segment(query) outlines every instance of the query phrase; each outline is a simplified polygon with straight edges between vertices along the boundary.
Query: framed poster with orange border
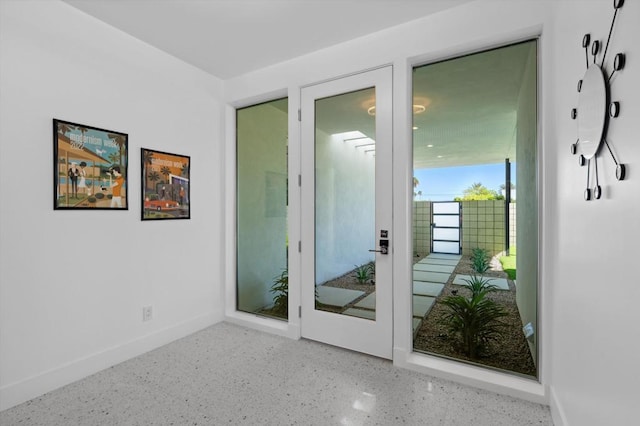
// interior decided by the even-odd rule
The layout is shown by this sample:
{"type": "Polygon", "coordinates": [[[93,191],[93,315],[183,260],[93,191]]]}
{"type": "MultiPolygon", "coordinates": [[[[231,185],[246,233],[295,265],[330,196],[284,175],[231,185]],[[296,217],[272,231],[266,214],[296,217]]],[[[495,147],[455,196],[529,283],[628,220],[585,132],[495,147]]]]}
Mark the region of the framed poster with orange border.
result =
{"type": "Polygon", "coordinates": [[[128,134],[56,119],[53,119],[53,166],[54,171],[53,182],[53,202],[54,210],[85,209],[119,210],[128,210],[128,134]]]}
{"type": "Polygon", "coordinates": [[[141,220],[157,220],[190,219],[190,157],[182,155],[141,148],[141,192],[142,196],[141,205],[141,220]]]}

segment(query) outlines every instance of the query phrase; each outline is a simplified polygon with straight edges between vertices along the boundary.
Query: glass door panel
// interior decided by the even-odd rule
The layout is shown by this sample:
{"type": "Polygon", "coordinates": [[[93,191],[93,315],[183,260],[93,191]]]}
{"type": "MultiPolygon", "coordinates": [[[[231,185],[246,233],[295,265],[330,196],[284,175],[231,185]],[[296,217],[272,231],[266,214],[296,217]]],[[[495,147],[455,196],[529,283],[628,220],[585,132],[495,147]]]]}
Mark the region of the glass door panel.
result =
{"type": "Polygon", "coordinates": [[[375,87],[315,100],[315,281],[317,296],[315,309],[358,317],[375,321],[375,253],[370,251],[375,245],[375,116],[350,107],[375,99],[375,87]],[[351,127],[345,127],[341,123],[347,121],[351,127]]]}

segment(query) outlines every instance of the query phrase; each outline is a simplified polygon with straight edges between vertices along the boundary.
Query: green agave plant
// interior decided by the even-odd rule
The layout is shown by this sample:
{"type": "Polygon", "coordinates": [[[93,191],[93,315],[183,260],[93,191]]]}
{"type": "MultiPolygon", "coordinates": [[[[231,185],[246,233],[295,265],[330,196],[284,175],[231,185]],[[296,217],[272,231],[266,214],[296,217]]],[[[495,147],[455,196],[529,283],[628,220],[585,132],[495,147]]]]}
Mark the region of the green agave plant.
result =
{"type": "Polygon", "coordinates": [[[479,248],[473,248],[471,257],[472,261],[472,266],[475,271],[481,274],[487,271],[490,266],[488,253],[485,249],[479,248]]]}
{"type": "Polygon", "coordinates": [[[274,303],[273,312],[280,315],[287,317],[288,315],[288,269],[284,269],[282,273],[278,276],[274,278],[274,283],[271,288],[269,292],[275,293],[273,300],[274,303]]]}
{"type": "Polygon", "coordinates": [[[496,286],[489,284],[489,280],[474,276],[469,280],[464,280],[468,283],[464,287],[468,289],[471,295],[467,297],[462,295],[448,296],[441,302],[450,310],[444,319],[448,324],[450,332],[458,337],[463,352],[472,359],[477,359],[486,348],[488,343],[500,336],[506,324],[499,319],[507,315],[506,311],[494,301],[485,297],[490,293],[497,290],[496,286]]]}
{"type": "Polygon", "coordinates": [[[373,277],[375,265],[371,262],[370,263],[364,264],[359,266],[355,264],[355,276],[357,281],[361,284],[365,284],[370,281],[373,277]]]}

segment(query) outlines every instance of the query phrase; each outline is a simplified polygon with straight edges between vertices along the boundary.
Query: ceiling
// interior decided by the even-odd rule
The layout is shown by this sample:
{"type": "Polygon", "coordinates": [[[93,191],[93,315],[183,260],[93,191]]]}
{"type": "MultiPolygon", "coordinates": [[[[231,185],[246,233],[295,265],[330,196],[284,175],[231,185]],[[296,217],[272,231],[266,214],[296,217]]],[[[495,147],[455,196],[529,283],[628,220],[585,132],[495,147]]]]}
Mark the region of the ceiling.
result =
{"type": "Polygon", "coordinates": [[[536,42],[527,42],[449,60],[415,69],[413,75],[414,103],[426,106],[426,111],[414,116],[414,168],[443,167],[502,163],[507,158],[516,162],[516,139],[518,102],[536,103],[534,87],[523,87],[528,84],[535,85],[535,79],[524,79],[527,72],[535,74],[537,65],[535,60],[536,42]]]}
{"type": "MultiPolygon", "coordinates": [[[[473,0],[103,0],[64,0],[69,4],[155,47],[222,79],[231,78],[456,6],[473,0]]],[[[528,60],[535,47],[531,44],[520,44],[430,65],[414,69],[414,103],[424,105],[427,110],[414,116],[414,168],[445,167],[503,162],[505,158],[515,159],[516,111],[526,66],[537,66],[528,60]]],[[[368,135],[372,135],[373,117],[366,112],[374,102],[373,95],[362,92],[345,96],[330,109],[324,123],[332,123],[332,129],[322,129],[330,133],[359,130],[368,135]]]]}
{"type": "Polygon", "coordinates": [[[126,0],[64,0],[68,4],[155,47],[222,79],[228,79],[353,39],[454,7],[473,0],[126,0]]]}

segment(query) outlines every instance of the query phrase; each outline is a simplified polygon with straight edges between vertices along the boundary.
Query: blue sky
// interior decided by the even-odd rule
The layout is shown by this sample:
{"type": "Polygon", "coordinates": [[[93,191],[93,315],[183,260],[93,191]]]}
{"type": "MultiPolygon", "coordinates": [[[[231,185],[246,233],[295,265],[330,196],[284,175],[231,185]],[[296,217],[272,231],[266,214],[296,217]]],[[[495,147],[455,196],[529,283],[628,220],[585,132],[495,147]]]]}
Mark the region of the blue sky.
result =
{"type": "MultiPolygon", "coordinates": [[[[418,169],[414,169],[414,175],[420,182],[413,192],[422,191],[422,195],[416,197],[416,200],[444,201],[453,200],[454,197],[463,195],[463,191],[474,183],[479,182],[489,189],[499,191],[500,187],[505,181],[505,168],[504,163],[498,163],[487,165],[479,165],[444,168],[418,169]]],[[[516,166],[513,162],[511,168],[511,179],[513,184],[515,184],[516,166]]]]}

